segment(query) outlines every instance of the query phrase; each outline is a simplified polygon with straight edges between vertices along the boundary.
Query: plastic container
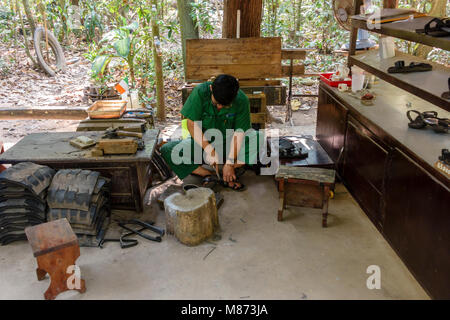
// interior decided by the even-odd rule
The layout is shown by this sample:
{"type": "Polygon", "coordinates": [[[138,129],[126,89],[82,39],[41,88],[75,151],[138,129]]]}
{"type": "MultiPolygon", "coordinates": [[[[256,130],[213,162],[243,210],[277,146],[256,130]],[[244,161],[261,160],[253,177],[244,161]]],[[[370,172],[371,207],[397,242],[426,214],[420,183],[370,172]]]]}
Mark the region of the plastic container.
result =
{"type": "Polygon", "coordinates": [[[322,73],[324,74],[320,74],[320,79],[327,84],[332,87],[339,87],[337,86],[341,83],[344,83],[348,85],[349,87],[352,85],[352,81],[332,81],[331,78],[334,73],[322,73]]]}
{"type": "Polygon", "coordinates": [[[140,105],[139,100],[138,90],[130,90],[130,101],[129,108],[127,108],[131,110],[140,109],[140,105]]]}
{"type": "Polygon", "coordinates": [[[365,80],[364,70],[356,66],[352,66],[351,68],[352,72],[352,80],[351,84],[352,90],[353,92],[357,92],[358,90],[362,90],[364,85],[364,78],[365,80]]]}
{"type": "Polygon", "coordinates": [[[386,59],[390,58],[395,57],[395,45],[394,38],[390,37],[386,37],[382,36],[379,40],[379,54],[381,59],[386,59]]]}

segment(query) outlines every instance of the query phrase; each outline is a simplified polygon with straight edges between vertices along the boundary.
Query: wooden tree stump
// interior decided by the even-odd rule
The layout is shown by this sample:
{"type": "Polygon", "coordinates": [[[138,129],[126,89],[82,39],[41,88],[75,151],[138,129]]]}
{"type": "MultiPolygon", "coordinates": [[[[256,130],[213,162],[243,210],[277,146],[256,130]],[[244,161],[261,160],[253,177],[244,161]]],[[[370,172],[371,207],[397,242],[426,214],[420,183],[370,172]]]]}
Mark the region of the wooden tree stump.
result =
{"type": "Polygon", "coordinates": [[[214,232],[219,226],[217,210],[214,193],[211,189],[205,188],[188,189],[185,194],[181,193],[176,193],[166,198],[164,202],[166,219],[166,233],[174,235],[181,242],[187,245],[193,246],[198,244],[212,236],[214,232]]]}

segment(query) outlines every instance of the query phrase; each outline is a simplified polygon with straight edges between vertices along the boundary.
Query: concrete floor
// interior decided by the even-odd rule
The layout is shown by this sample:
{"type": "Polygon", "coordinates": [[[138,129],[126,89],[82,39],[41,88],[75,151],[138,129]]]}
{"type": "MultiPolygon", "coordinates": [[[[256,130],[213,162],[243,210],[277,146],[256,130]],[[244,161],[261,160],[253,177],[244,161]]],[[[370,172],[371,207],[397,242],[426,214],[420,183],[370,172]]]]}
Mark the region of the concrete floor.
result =
{"type": "MultiPolygon", "coordinates": [[[[426,299],[429,298],[401,261],[358,206],[342,185],[337,185],[335,198],[329,202],[329,228],[321,228],[321,211],[316,209],[297,208],[291,207],[285,211],[285,221],[277,223],[276,216],[278,201],[276,188],[272,177],[256,176],[251,172],[247,172],[242,180],[249,188],[244,192],[223,191],[225,201],[219,212],[222,238],[204,243],[196,247],[187,247],[170,236],[165,236],[160,244],[140,238],[138,247],[121,250],[117,243],[107,243],[104,248],[82,248],[78,262],[87,286],[87,293],[67,292],[59,295],[58,299],[296,299],[426,299]],[[366,286],[368,265],[378,265],[381,269],[381,289],[369,290],[366,286]]],[[[0,299],[42,299],[50,279],[38,282],[35,274],[36,262],[27,243],[23,242],[0,247],[0,299]]],[[[152,204],[153,211],[157,225],[164,226],[164,214],[152,204]]]]}

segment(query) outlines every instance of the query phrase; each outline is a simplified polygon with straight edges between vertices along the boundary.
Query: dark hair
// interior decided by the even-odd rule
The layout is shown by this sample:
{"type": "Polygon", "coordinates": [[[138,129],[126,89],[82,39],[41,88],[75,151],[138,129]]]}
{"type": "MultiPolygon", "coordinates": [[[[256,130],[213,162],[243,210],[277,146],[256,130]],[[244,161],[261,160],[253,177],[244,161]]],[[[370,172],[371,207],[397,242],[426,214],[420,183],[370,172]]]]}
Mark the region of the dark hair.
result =
{"type": "Polygon", "coordinates": [[[239,84],[238,80],[234,77],[230,75],[223,74],[216,77],[212,84],[212,92],[215,99],[219,104],[224,105],[230,105],[237,95],[239,88],[239,84]]]}

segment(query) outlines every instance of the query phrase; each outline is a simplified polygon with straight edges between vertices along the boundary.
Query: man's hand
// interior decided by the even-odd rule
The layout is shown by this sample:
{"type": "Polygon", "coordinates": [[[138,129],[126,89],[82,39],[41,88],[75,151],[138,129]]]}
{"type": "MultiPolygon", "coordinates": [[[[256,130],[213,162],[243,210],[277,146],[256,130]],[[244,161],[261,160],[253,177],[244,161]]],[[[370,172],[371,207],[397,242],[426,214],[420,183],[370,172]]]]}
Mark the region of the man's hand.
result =
{"type": "Polygon", "coordinates": [[[219,162],[218,156],[215,150],[211,144],[208,144],[205,148],[204,150],[206,155],[206,160],[205,158],[206,163],[214,167],[214,166],[218,164],[219,162]]]}
{"type": "Polygon", "coordinates": [[[236,177],[234,167],[230,164],[225,164],[223,167],[223,180],[226,182],[232,182],[236,180],[236,177]]]}

